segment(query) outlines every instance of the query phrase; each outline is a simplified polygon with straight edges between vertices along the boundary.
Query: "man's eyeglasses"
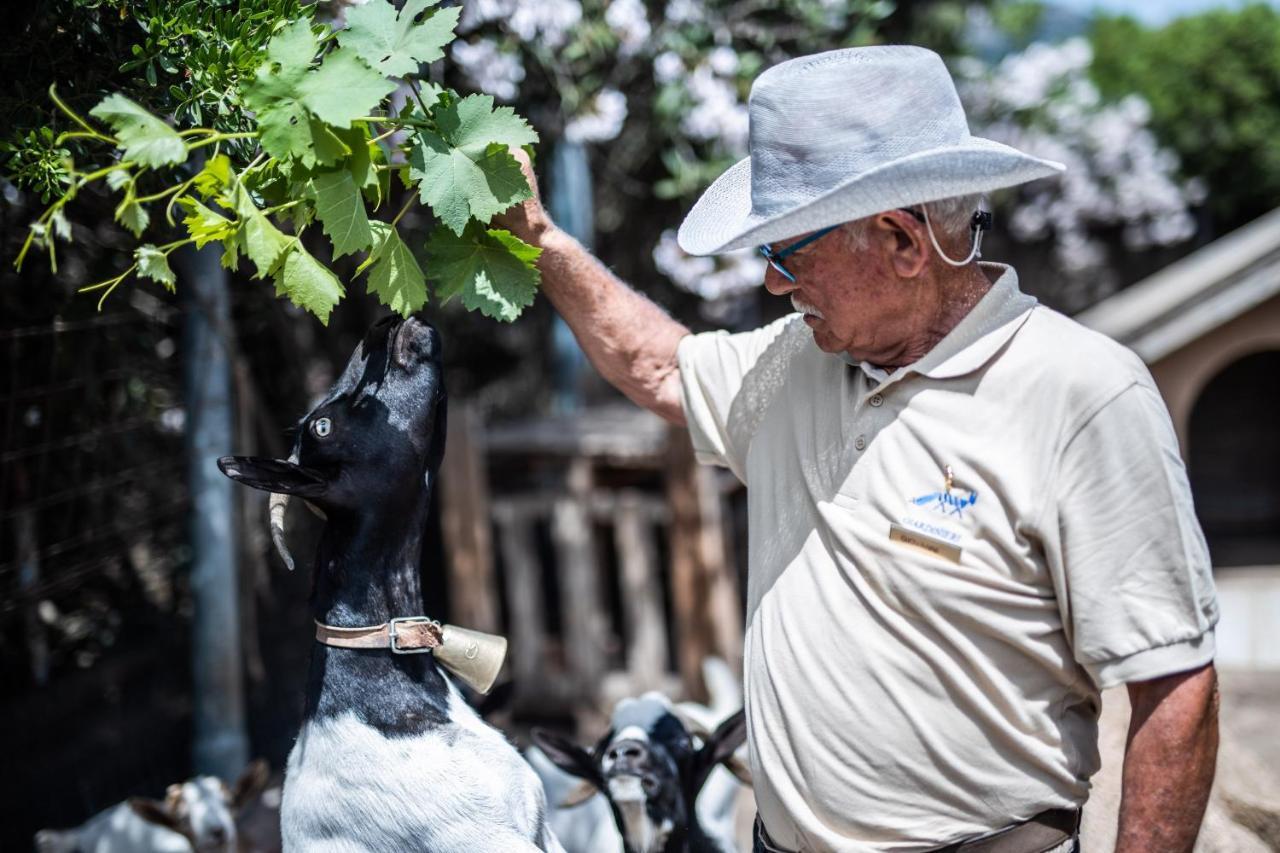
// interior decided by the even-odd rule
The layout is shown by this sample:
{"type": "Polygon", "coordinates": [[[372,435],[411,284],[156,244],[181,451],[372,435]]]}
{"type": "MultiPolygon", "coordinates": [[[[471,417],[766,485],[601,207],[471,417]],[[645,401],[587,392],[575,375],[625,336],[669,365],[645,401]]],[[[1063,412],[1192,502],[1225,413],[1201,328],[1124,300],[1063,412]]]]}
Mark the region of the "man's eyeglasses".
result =
{"type": "MultiPolygon", "coordinates": [[[[796,282],[795,276],[786,269],[782,262],[789,255],[815,242],[819,239],[841,226],[837,225],[822,229],[795,243],[777,251],[769,244],[759,245],[758,250],[774,269],[792,283],[796,282]]],[[[909,213],[921,222],[926,222],[923,214],[916,210],[905,208],[899,208],[904,212],[909,213]]]]}

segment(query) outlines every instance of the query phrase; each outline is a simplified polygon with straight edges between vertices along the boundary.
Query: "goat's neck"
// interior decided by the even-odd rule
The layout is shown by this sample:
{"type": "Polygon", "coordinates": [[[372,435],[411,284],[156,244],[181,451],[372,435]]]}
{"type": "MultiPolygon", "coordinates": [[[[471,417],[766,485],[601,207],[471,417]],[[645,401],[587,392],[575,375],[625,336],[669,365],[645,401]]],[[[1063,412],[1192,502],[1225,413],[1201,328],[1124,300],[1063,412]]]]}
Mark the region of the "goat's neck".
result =
{"type": "Polygon", "coordinates": [[[423,532],[427,518],[428,498],[424,496],[414,506],[382,511],[366,511],[348,516],[333,516],[327,523],[317,551],[316,590],[313,606],[316,620],[338,627],[355,627],[379,624],[393,618],[426,614],[419,571],[423,532]]]}

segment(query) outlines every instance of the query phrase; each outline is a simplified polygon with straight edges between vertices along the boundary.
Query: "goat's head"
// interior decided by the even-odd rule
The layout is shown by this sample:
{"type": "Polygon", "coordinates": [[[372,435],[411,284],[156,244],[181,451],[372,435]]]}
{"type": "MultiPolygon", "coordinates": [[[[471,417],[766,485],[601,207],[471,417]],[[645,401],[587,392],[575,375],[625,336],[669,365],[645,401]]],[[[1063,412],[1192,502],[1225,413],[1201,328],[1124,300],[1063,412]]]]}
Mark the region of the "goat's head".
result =
{"type": "Polygon", "coordinates": [[[179,784],[169,785],[164,802],[135,797],[128,801],[133,812],[146,821],[172,830],[186,837],[196,853],[233,850],[236,844],[236,828],[234,813],[261,790],[267,779],[268,769],[264,760],[251,763],[232,789],[213,776],[200,776],[179,784]]]}
{"type": "MultiPolygon", "coordinates": [[[[606,735],[589,751],[552,732],[535,728],[532,739],[559,768],[581,779],[608,798],[628,853],[656,853],[667,849],[670,840],[687,837],[696,820],[695,807],[697,796],[715,765],[731,761],[734,751],[745,739],[745,717],[742,710],[731,716],[712,732],[704,733],[700,747],[664,695],[652,693],[619,702],[606,735]]],[[[670,849],[684,849],[676,844],[670,849]]]]}
{"type": "Polygon", "coordinates": [[[420,490],[426,495],[444,452],[446,410],[439,335],[432,326],[413,319],[386,318],[374,325],[354,352],[345,369],[328,394],[301,419],[291,455],[284,460],[231,456],[218,459],[219,468],[228,476],[250,486],[272,492],[271,513],[273,539],[287,565],[293,569],[293,560],[284,544],[284,510],[288,495],[301,496],[315,511],[326,518],[402,508],[420,490]]]}

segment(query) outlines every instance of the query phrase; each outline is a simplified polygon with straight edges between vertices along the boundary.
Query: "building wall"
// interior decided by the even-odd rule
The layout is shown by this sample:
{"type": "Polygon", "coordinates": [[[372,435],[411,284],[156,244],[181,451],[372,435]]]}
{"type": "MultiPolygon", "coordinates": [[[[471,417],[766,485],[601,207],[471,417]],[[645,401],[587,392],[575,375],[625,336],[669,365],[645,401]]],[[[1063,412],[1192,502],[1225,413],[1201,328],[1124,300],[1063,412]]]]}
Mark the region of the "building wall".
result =
{"type": "MultiPolygon", "coordinates": [[[[1209,383],[1225,369],[1246,356],[1261,352],[1280,351],[1280,294],[1148,367],[1168,404],[1185,461],[1191,458],[1191,413],[1209,383]]],[[[1280,648],[1274,642],[1275,629],[1280,625],[1280,565],[1214,567],[1222,616],[1217,629],[1218,665],[1229,668],[1280,670],[1280,648]]],[[[1280,441],[1280,424],[1276,436],[1280,441]]]]}
{"type": "Polygon", "coordinates": [[[1245,314],[1223,325],[1179,350],[1149,365],[1151,372],[1169,408],[1179,439],[1184,460],[1188,458],[1190,415],[1196,401],[1208,382],[1231,363],[1249,354],[1271,350],[1280,350],[1280,293],[1245,314]]]}

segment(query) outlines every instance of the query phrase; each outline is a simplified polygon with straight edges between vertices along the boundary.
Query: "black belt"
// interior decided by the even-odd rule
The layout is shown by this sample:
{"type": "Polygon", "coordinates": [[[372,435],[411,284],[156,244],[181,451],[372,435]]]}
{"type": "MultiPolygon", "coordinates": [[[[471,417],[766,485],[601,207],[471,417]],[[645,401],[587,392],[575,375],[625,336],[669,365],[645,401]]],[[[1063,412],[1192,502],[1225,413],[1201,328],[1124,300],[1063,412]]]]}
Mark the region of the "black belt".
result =
{"type": "MultiPolygon", "coordinates": [[[[1076,808],[1047,810],[1029,819],[989,834],[959,842],[937,849],[931,853],[1045,853],[1075,838],[1079,826],[1080,810],[1076,808]]],[[[765,830],[762,821],[756,817],[757,850],[791,853],[773,842],[765,830]]]]}

